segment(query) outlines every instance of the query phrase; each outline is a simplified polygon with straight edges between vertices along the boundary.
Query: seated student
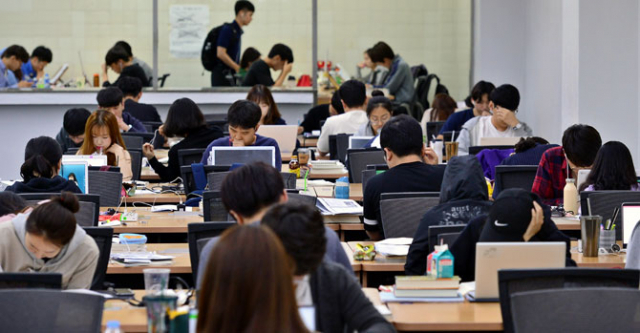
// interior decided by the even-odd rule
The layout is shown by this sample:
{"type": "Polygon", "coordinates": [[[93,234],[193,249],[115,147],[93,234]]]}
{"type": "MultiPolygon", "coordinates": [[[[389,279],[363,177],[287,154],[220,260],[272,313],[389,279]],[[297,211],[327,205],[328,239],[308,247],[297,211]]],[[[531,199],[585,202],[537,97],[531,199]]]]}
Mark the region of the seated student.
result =
{"type": "Polygon", "coordinates": [[[20,171],[23,182],[17,181],[12,185],[7,187],[4,191],[9,191],[17,193],[59,193],[62,191],[68,191],[76,193],[82,193],[75,182],[66,179],[58,175],[61,167],[62,151],[59,144],[52,138],[43,136],[29,140],[25,149],[25,161],[22,165],[20,171]]]}
{"type": "Polygon", "coordinates": [[[460,132],[464,124],[469,120],[475,117],[481,116],[490,115],[489,102],[489,97],[491,93],[496,87],[491,82],[483,81],[479,81],[472,89],[470,99],[473,107],[463,111],[455,112],[447,119],[440,132],[437,138],[439,139],[443,139],[443,132],[460,132]]]}
{"type": "Polygon", "coordinates": [[[74,108],[66,111],[63,120],[63,126],[60,131],[56,136],[56,140],[60,145],[64,154],[69,148],[79,148],[83,143],[85,135],[84,131],[87,120],[91,114],[89,110],[82,108],[74,108]]]}
{"type": "Polygon", "coordinates": [[[460,135],[456,140],[459,144],[459,154],[464,155],[468,154],[469,147],[480,145],[481,138],[488,137],[515,137],[532,136],[532,129],[525,123],[521,122],[516,118],[516,114],[520,100],[520,96],[517,88],[509,84],[505,84],[493,90],[490,95],[490,100],[489,107],[492,112],[492,116],[483,116],[472,118],[463,125],[460,135]]]}
{"type": "Polygon", "coordinates": [[[602,142],[600,135],[596,129],[588,125],[577,124],[571,126],[565,130],[562,139],[562,146],[549,149],[545,151],[540,161],[531,191],[539,196],[544,204],[556,206],[563,203],[563,193],[567,178],[577,179],[578,173],[580,169],[590,169],[601,146],[602,142]]]}
{"type": "Polygon", "coordinates": [[[610,190],[627,191],[640,191],[635,170],[632,156],[628,148],[622,143],[618,141],[609,141],[600,147],[590,172],[586,180],[582,185],[580,190],[589,191],[606,191],[610,190]]]}
{"type": "Polygon", "coordinates": [[[26,81],[14,82],[15,78],[12,73],[19,70],[24,63],[28,62],[29,58],[29,54],[22,46],[16,45],[12,45],[0,51],[0,89],[6,88],[31,87],[33,82],[26,81]]]}
{"type": "Polygon", "coordinates": [[[76,222],[75,214],[79,209],[79,202],[74,194],[67,192],[63,192],[53,197],[47,202],[38,206],[31,212],[27,214],[19,214],[9,222],[0,224],[0,266],[4,272],[25,272],[58,273],[62,274],[62,289],[90,289],[99,257],[99,250],[94,240],[76,222]]]}
{"type": "Polygon", "coordinates": [[[514,154],[513,154],[501,162],[500,165],[538,165],[545,151],[551,148],[558,147],[556,144],[550,144],[546,139],[539,137],[524,137],[514,146],[514,154]]]}
{"type": "Polygon", "coordinates": [[[344,109],[342,104],[338,90],[333,93],[331,99],[330,104],[324,104],[313,107],[305,116],[303,121],[300,125],[298,130],[298,134],[306,133],[310,133],[315,130],[320,130],[321,126],[320,123],[330,117],[336,115],[344,113],[344,109]]]}
{"type": "Polygon", "coordinates": [[[253,86],[257,84],[261,84],[267,86],[282,86],[287,78],[287,75],[291,72],[294,59],[292,51],[289,47],[283,44],[276,44],[271,49],[267,57],[255,61],[251,66],[243,82],[243,86],[253,86]],[[281,71],[275,82],[272,80],[270,69],[277,71],[281,71]]]}
{"type": "Polygon", "coordinates": [[[393,327],[375,308],[362,291],[360,284],[354,279],[353,274],[337,264],[323,259],[326,246],[325,229],[322,216],[318,210],[311,206],[291,203],[274,205],[263,217],[262,224],[272,229],[281,241],[287,253],[295,264],[294,281],[296,288],[297,306],[313,307],[315,312],[315,331],[322,332],[342,332],[355,330],[359,332],[391,332],[395,331],[393,327]]]}
{"type": "Polygon", "coordinates": [[[261,110],[261,117],[259,123],[261,125],[286,125],[286,122],[281,117],[280,113],[269,88],[261,84],[257,84],[252,87],[248,93],[246,99],[255,103],[258,104],[261,110]]]}
{"type": "Polygon", "coordinates": [[[100,109],[106,110],[112,113],[116,116],[117,126],[122,132],[141,133],[147,133],[146,129],[140,121],[127,112],[124,112],[124,103],[122,91],[116,86],[112,86],[100,90],[97,96],[97,101],[100,109]]]}
{"type": "Polygon", "coordinates": [[[364,52],[363,56],[364,60],[356,66],[356,75],[355,79],[367,84],[378,86],[383,84],[388,74],[388,69],[383,66],[379,66],[372,61],[373,48],[369,48],[364,52]],[[369,73],[365,76],[362,75],[362,69],[369,68],[369,73]]]}
{"type": "Polygon", "coordinates": [[[118,127],[116,118],[111,112],[104,110],[96,110],[87,121],[85,129],[85,136],[87,136],[77,153],[77,155],[107,154],[107,165],[120,167],[120,171],[123,176],[123,181],[130,181],[133,175],[131,164],[131,157],[126,148],[118,127]]]}
{"type": "MultiPolygon", "coordinates": [[[[442,93],[435,95],[432,104],[432,108],[425,110],[422,116],[421,122],[421,127],[423,130],[424,135],[426,135],[426,124],[429,122],[440,122],[445,121],[451,116],[452,116],[457,108],[457,102],[450,96],[447,94],[442,93]]],[[[426,138],[430,141],[435,138],[426,138]]]]}
{"type": "Polygon", "coordinates": [[[376,65],[387,68],[389,71],[384,83],[375,87],[388,89],[390,94],[396,97],[394,102],[398,104],[411,102],[414,94],[414,80],[410,67],[399,54],[395,54],[389,45],[384,42],[378,42],[373,48],[371,56],[376,65]]]}
{"type": "Polygon", "coordinates": [[[525,190],[512,188],[503,191],[491,206],[488,215],[482,215],[470,221],[453,245],[448,246],[454,257],[454,272],[461,277],[462,281],[475,281],[475,254],[477,242],[518,242],[522,241],[565,242],[567,246],[566,266],[577,266],[571,258],[569,237],[559,230],[551,219],[551,212],[548,206],[543,204],[538,196],[525,190]]]}
{"type": "Polygon", "coordinates": [[[368,122],[360,126],[355,136],[378,136],[380,130],[384,125],[393,115],[393,107],[391,101],[385,97],[383,93],[379,91],[374,91],[372,94],[373,98],[369,99],[366,111],[368,122]]]}
{"type": "Polygon", "coordinates": [[[119,78],[117,86],[122,92],[124,97],[124,111],[132,116],[142,122],[162,122],[161,118],[156,108],[152,105],[141,103],[139,102],[142,95],[142,83],[137,77],[124,77],[120,79],[119,78]]]}
{"type": "Polygon", "coordinates": [[[135,77],[139,79],[144,87],[150,87],[151,85],[148,78],[140,65],[132,63],[133,61],[123,47],[119,46],[113,46],[107,53],[105,57],[105,62],[102,66],[102,73],[101,77],[103,82],[103,87],[107,87],[113,84],[117,85],[119,79],[127,76],[131,77],[135,77]],[[118,79],[111,84],[108,77],[107,68],[109,68],[119,75],[118,79]]]}
{"type": "Polygon", "coordinates": [[[325,156],[329,154],[329,136],[343,133],[350,134],[356,133],[360,127],[368,122],[367,114],[364,110],[366,101],[366,88],[363,83],[355,80],[348,80],[341,85],[339,89],[339,94],[345,113],[339,115],[327,118],[325,123],[321,130],[321,134],[317,142],[317,146],[320,156],[325,156]]]}
{"type": "Polygon", "coordinates": [[[8,191],[0,192],[0,222],[4,222],[12,220],[16,215],[24,211],[28,206],[26,201],[20,196],[12,192],[8,191]]]}
{"type": "Polygon", "coordinates": [[[224,232],[208,260],[212,263],[205,268],[205,279],[198,297],[198,314],[197,332],[309,332],[300,317],[292,281],[293,263],[289,260],[281,243],[269,228],[258,226],[236,226],[224,232]]]}
{"type": "MultiPolygon", "coordinates": [[[[131,46],[125,41],[119,41],[113,46],[121,47],[124,49],[129,57],[133,64],[136,64],[140,66],[143,70],[148,80],[149,80],[154,77],[153,76],[153,71],[152,69],[147,63],[133,55],[131,46]]],[[[151,82],[150,80],[150,85],[152,85],[151,82]]]]}
{"type": "Polygon", "coordinates": [[[380,139],[381,146],[385,153],[385,157],[389,170],[370,179],[364,189],[363,203],[364,227],[371,240],[379,240],[384,238],[380,221],[380,194],[385,193],[408,192],[431,192],[440,191],[443,175],[443,170],[432,166],[437,163],[437,156],[433,150],[425,147],[419,123],[414,119],[406,115],[399,115],[388,121],[381,130],[380,139]]]}
{"type": "Polygon", "coordinates": [[[256,49],[252,47],[248,47],[243,53],[239,64],[240,68],[237,74],[238,74],[241,82],[245,79],[248,72],[252,64],[256,61],[260,59],[261,53],[256,49]]]}
{"type": "Polygon", "coordinates": [[[440,195],[440,204],[432,208],[425,213],[413,238],[405,265],[405,275],[426,275],[426,260],[429,253],[429,227],[441,225],[462,225],[467,223],[478,216],[487,214],[491,205],[489,199],[487,186],[482,169],[477,159],[472,156],[456,156],[449,161],[443,177],[440,195]]]}
{"type": "MultiPolygon", "coordinates": [[[[221,186],[222,202],[226,209],[234,218],[238,224],[250,224],[259,223],[270,207],[278,203],[287,203],[288,198],[281,175],[276,169],[263,163],[251,163],[234,170],[225,177],[221,186]]],[[[352,272],[352,267],[336,233],[325,226],[325,236],[327,240],[327,246],[324,255],[327,260],[337,263],[352,272]]],[[[197,285],[199,290],[202,283],[203,274],[206,270],[209,254],[217,243],[217,237],[207,243],[201,252],[198,272],[197,285]]]]}
{"type": "Polygon", "coordinates": [[[279,146],[275,140],[271,138],[261,136],[255,133],[259,127],[259,123],[261,116],[261,109],[256,103],[245,100],[239,100],[232,104],[228,111],[227,118],[229,126],[229,136],[216,139],[208,145],[203,155],[201,162],[206,165],[209,164],[210,151],[212,147],[231,146],[239,147],[252,146],[271,146],[275,147],[276,169],[281,170],[282,163],[279,146]]]}
{"type": "Polygon", "coordinates": [[[160,134],[166,137],[183,137],[185,138],[170,148],[168,155],[169,159],[167,167],[158,161],[154,153],[153,145],[149,143],[143,144],[143,154],[148,160],[151,166],[160,177],[162,181],[169,182],[174,180],[180,176],[180,167],[178,157],[178,153],[181,149],[204,148],[211,142],[223,136],[222,132],[217,126],[209,127],[205,121],[204,116],[198,106],[191,100],[187,98],[182,98],[175,101],[169,109],[166,121],[158,130],[160,134]]]}
{"type": "Polygon", "coordinates": [[[23,80],[32,81],[39,79],[44,77],[44,69],[48,64],[52,62],[52,53],[50,49],[43,46],[37,46],[33,51],[31,55],[30,59],[21,66],[21,70],[23,75],[23,80]]]}

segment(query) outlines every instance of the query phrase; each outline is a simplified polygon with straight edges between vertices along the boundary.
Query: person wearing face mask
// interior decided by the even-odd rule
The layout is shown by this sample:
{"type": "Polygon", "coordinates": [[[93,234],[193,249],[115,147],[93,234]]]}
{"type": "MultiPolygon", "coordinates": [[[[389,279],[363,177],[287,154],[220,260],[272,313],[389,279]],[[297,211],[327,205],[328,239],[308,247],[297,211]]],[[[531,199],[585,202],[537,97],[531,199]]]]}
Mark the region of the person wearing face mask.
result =
{"type": "Polygon", "coordinates": [[[0,224],[0,266],[4,272],[25,272],[58,273],[62,274],[62,289],[90,289],[100,253],[95,241],[81,227],[77,225],[74,213],[79,210],[79,202],[75,195],[69,192],[63,192],[53,197],[47,202],[40,205],[28,214],[19,214],[9,222],[0,224]]]}
{"type": "MultiPolygon", "coordinates": [[[[459,132],[464,124],[469,120],[475,117],[487,115],[490,115],[489,110],[489,97],[491,93],[496,87],[491,82],[483,81],[478,81],[472,89],[470,99],[473,107],[469,109],[452,113],[447,119],[439,133],[437,139],[443,140],[443,132],[450,132],[454,131],[459,132]]],[[[427,138],[430,140],[433,138],[427,138]]]]}
{"type": "Polygon", "coordinates": [[[491,116],[486,116],[476,117],[466,122],[463,126],[457,141],[459,145],[458,151],[460,155],[467,155],[469,147],[480,145],[481,138],[488,137],[525,137],[532,136],[532,130],[527,124],[519,121],[516,116],[520,100],[520,96],[517,88],[509,84],[504,84],[492,91],[490,97],[489,108],[492,114],[491,116]]]}
{"type": "Polygon", "coordinates": [[[117,85],[120,79],[127,76],[139,78],[142,83],[143,87],[150,87],[151,84],[143,69],[140,65],[134,63],[133,60],[122,46],[116,45],[108,51],[105,57],[105,62],[102,66],[102,73],[101,78],[103,82],[103,87],[107,87],[111,85],[117,85]],[[119,75],[118,79],[114,82],[110,84],[108,76],[107,67],[119,75]]]}

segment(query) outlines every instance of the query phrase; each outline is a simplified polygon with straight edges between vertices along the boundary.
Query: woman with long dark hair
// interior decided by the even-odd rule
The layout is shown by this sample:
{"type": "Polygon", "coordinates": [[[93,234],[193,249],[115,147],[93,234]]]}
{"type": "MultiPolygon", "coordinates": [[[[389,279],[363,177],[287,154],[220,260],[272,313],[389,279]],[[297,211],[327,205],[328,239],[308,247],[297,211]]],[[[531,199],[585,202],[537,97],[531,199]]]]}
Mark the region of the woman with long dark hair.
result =
{"type": "Polygon", "coordinates": [[[631,153],[627,147],[623,143],[616,141],[611,141],[603,144],[596,156],[595,160],[587,179],[581,187],[581,190],[590,191],[617,190],[627,190],[636,191],[640,190],[638,183],[631,153]]]}

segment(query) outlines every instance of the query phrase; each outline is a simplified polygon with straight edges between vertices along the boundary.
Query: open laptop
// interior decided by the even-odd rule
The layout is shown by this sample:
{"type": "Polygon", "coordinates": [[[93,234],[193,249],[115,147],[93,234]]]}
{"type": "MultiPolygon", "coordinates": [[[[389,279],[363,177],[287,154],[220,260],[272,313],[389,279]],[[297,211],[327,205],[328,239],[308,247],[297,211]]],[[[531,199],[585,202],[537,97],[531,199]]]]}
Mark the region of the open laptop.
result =
{"type": "Polygon", "coordinates": [[[622,225],[623,245],[625,249],[630,240],[636,225],[640,220],[640,203],[623,203],[621,208],[622,220],[622,225]]]}
{"type": "Polygon", "coordinates": [[[274,139],[278,144],[280,152],[282,159],[290,159],[294,150],[295,150],[297,137],[298,125],[261,125],[258,129],[257,134],[274,139]]]}
{"type": "Polygon", "coordinates": [[[50,83],[52,85],[56,84],[61,78],[64,73],[68,70],[69,66],[67,63],[66,63],[61,66],[61,67],[56,73],[51,80],[50,83]]]}
{"type": "Polygon", "coordinates": [[[518,142],[519,142],[521,138],[519,137],[483,137],[481,138],[480,139],[480,146],[503,146],[514,145],[518,142]]]}
{"type": "Polygon", "coordinates": [[[477,243],[476,248],[476,257],[475,272],[476,286],[475,293],[470,293],[470,297],[475,298],[472,300],[490,302],[499,301],[498,270],[503,269],[534,268],[564,268],[566,263],[566,243],[562,242],[498,242],[494,243],[477,243]]]}
{"type": "Polygon", "coordinates": [[[101,167],[107,165],[107,155],[63,155],[62,160],[62,164],[70,163],[75,162],[86,162],[89,166],[96,167],[101,167]]]}
{"type": "Polygon", "coordinates": [[[209,158],[208,165],[232,165],[237,163],[242,164],[246,164],[260,161],[273,166],[279,170],[280,166],[276,166],[275,147],[271,146],[249,146],[247,147],[212,147],[209,158]]]}
{"type": "Polygon", "coordinates": [[[350,136],[349,139],[349,149],[358,149],[365,148],[365,146],[374,138],[371,136],[350,136]]]}

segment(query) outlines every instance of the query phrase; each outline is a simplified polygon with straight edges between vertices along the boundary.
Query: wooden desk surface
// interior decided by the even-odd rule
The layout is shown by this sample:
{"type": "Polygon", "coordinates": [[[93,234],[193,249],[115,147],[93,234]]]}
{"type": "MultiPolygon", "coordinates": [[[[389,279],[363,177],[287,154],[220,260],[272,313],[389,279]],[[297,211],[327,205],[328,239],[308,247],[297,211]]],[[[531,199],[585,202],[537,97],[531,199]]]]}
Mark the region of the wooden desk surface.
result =
{"type": "MultiPolygon", "coordinates": [[[[353,200],[359,201],[363,201],[362,183],[349,183],[349,198],[353,200]]],[[[312,188],[318,197],[323,198],[334,198],[334,186],[317,186],[312,188]]]]}
{"type": "Polygon", "coordinates": [[[132,267],[124,267],[122,264],[110,262],[107,270],[107,274],[143,274],[143,269],[150,268],[169,268],[173,274],[182,273],[190,273],[192,272],[187,243],[160,243],[156,244],[146,244],[147,251],[155,251],[159,254],[164,255],[169,255],[174,257],[173,261],[169,264],[140,266],[132,267]]]}
{"type": "Polygon", "coordinates": [[[552,221],[555,223],[559,230],[580,230],[581,228],[579,219],[577,219],[573,217],[551,217],[552,221]]]}
{"type": "Polygon", "coordinates": [[[159,181],[160,179],[159,175],[150,167],[142,167],[140,180],[145,181],[159,181]]]}
{"type": "Polygon", "coordinates": [[[318,137],[306,137],[302,135],[298,135],[298,140],[300,143],[302,147],[317,147],[318,137]]]}
{"type": "MultiPolygon", "coordinates": [[[[343,173],[320,173],[316,172],[312,169],[309,175],[308,179],[337,179],[341,177],[347,176],[348,178],[348,173],[345,169],[343,173]]],[[[283,164],[281,170],[281,172],[289,172],[289,168],[288,164],[283,164]]]]}
{"type": "Polygon", "coordinates": [[[178,204],[182,199],[182,202],[186,201],[186,195],[178,195],[174,193],[161,193],[159,194],[136,194],[129,197],[125,197],[125,201],[127,204],[131,204],[135,202],[147,203],[152,204],[168,204],[178,204]]]}
{"type": "Polygon", "coordinates": [[[392,320],[395,326],[398,331],[502,331],[502,318],[499,302],[485,303],[472,303],[465,301],[461,303],[386,303],[392,314],[392,320]]]}
{"type": "MultiPolygon", "coordinates": [[[[115,233],[139,233],[143,234],[160,233],[187,233],[189,223],[203,222],[203,217],[199,215],[200,213],[198,208],[194,207],[192,212],[151,212],[149,207],[129,207],[127,211],[138,213],[138,222],[126,222],[128,226],[121,226],[113,227],[115,233]]],[[[103,212],[110,207],[101,207],[100,211],[103,212]]],[[[120,211],[123,210],[121,206],[120,211]]]]}

